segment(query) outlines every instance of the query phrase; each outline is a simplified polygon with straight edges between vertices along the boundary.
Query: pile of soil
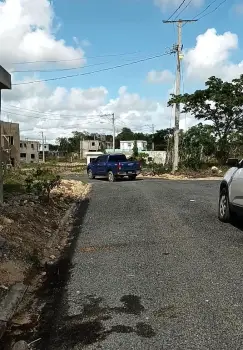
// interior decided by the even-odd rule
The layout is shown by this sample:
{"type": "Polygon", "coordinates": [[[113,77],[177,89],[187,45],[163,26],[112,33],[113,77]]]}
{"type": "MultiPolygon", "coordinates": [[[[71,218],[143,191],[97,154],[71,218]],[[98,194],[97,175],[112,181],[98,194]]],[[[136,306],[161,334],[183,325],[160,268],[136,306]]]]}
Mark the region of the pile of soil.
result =
{"type": "Polygon", "coordinates": [[[62,180],[60,186],[52,191],[50,200],[48,203],[41,200],[33,194],[11,194],[6,201],[0,208],[0,289],[6,289],[11,285],[17,282],[23,281],[26,277],[31,267],[44,264],[46,260],[56,258],[65,245],[66,239],[68,233],[60,229],[60,224],[65,214],[72,204],[78,199],[84,198],[88,193],[90,189],[90,185],[77,181],[62,180]]]}

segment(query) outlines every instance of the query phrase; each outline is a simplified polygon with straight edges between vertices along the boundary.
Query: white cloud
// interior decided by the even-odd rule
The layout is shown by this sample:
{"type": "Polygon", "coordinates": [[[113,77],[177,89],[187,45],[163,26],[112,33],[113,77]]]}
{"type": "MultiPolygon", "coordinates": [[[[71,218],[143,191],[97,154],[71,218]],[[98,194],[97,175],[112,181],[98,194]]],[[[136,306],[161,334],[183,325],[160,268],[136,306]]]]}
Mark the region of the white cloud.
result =
{"type": "Polygon", "coordinates": [[[153,70],[149,72],[147,76],[147,81],[152,84],[170,83],[172,83],[173,82],[175,78],[173,73],[171,71],[167,70],[159,71],[153,70]]]}
{"type": "Polygon", "coordinates": [[[184,61],[185,61],[186,72],[187,78],[204,81],[209,77],[213,75],[220,77],[226,80],[230,80],[238,76],[243,73],[243,61],[236,63],[231,62],[231,53],[238,49],[238,37],[235,33],[227,32],[218,35],[216,29],[212,28],[207,30],[204,34],[199,35],[197,38],[195,47],[190,49],[186,52],[184,61]]]}
{"type": "Polygon", "coordinates": [[[156,128],[169,127],[171,113],[171,109],[166,106],[166,101],[158,101],[142,98],[138,93],[130,93],[125,86],[119,88],[117,98],[109,98],[109,94],[106,88],[102,86],[85,89],[59,87],[51,88],[44,82],[40,84],[14,86],[12,91],[4,90],[2,107],[3,111],[3,119],[20,123],[21,137],[40,138],[40,132],[43,130],[47,139],[54,140],[60,136],[70,135],[72,130],[86,130],[90,132],[112,133],[111,123],[108,118],[98,116],[102,114],[115,113],[116,118],[117,130],[125,126],[137,130],[149,131],[143,129],[144,125],[155,124],[156,128]],[[35,111],[40,111],[40,113],[35,113],[35,111]]]}
{"type": "MultiPolygon", "coordinates": [[[[67,45],[64,40],[57,40],[54,34],[55,30],[53,25],[54,15],[53,9],[51,3],[47,0],[5,0],[4,2],[0,1],[0,33],[1,51],[0,56],[2,65],[9,69],[13,67],[9,62],[37,61],[44,60],[70,60],[75,59],[75,62],[70,61],[62,62],[62,66],[79,66],[85,63],[84,54],[83,50],[79,47],[75,48],[67,45]]],[[[34,67],[31,64],[31,69],[34,67]]]]}
{"type": "MultiPolygon", "coordinates": [[[[154,0],[155,5],[159,7],[160,7],[161,10],[164,11],[169,8],[174,7],[175,7],[175,9],[181,4],[182,0],[154,0]]],[[[200,7],[204,2],[204,0],[192,0],[191,5],[196,7],[200,7]]]]}
{"type": "MultiPolygon", "coordinates": [[[[116,98],[110,98],[107,89],[103,86],[96,86],[86,89],[61,86],[54,87],[45,82],[41,82],[36,84],[14,85],[11,91],[3,91],[2,98],[3,119],[20,123],[21,136],[38,139],[42,130],[48,139],[54,140],[60,136],[70,135],[72,130],[84,130],[100,132],[112,132],[111,122],[107,118],[97,116],[103,113],[115,113],[118,128],[125,126],[141,130],[144,124],[153,123],[158,127],[168,126],[169,120],[169,110],[166,106],[166,102],[159,102],[142,97],[138,94],[128,92],[127,87],[123,86],[119,89],[116,98]]],[[[55,60],[76,60],[74,61],[64,61],[59,65],[68,66],[80,65],[85,62],[84,53],[81,48],[91,44],[86,40],[80,41],[74,35],[73,40],[75,47],[67,46],[64,40],[58,40],[55,36],[55,29],[53,25],[55,17],[51,3],[47,0],[7,0],[3,2],[0,0],[0,34],[1,50],[0,54],[1,62],[6,68],[11,69],[15,66],[8,63],[10,62],[55,60]]],[[[17,82],[35,80],[39,77],[30,75],[17,82]]],[[[27,65],[28,69],[33,69],[37,65],[27,65]]]]}

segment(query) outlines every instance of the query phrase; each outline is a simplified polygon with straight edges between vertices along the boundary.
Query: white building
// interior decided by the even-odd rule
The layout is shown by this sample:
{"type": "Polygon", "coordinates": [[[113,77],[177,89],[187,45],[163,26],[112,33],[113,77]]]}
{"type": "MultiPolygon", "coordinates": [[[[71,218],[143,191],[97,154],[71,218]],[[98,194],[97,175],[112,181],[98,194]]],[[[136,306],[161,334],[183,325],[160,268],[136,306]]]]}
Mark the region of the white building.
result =
{"type": "MultiPolygon", "coordinates": [[[[131,152],[133,151],[134,143],[135,141],[133,140],[131,141],[120,141],[120,150],[124,152],[131,152]]],[[[137,140],[138,153],[139,152],[146,152],[147,150],[147,141],[141,140],[137,140]]]]}
{"type": "MultiPolygon", "coordinates": [[[[49,152],[49,146],[51,145],[47,144],[44,144],[44,150],[45,152],[49,152]]],[[[40,145],[39,151],[42,152],[43,150],[43,146],[41,142],[40,145]]]]}

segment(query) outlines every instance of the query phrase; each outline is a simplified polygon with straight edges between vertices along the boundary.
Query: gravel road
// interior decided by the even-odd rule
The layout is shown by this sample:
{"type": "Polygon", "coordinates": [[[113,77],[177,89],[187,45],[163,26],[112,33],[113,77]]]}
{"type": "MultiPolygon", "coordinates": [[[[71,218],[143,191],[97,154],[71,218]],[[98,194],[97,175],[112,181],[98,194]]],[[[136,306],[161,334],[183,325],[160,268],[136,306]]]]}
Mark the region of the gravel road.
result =
{"type": "Polygon", "coordinates": [[[227,224],[220,223],[217,218],[217,203],[219,182],[215,181],[180,181],[140,180],[133,182],[125,181],[111,184],[105,181],[95,180],[90,201],[82,223],[71,259],[71,265],[68,278],[58,288],[59,303],[55,303],[52,321],[39,349],[81,349],[128,350],[132,349],[145,350],[165,350],[199,349],[228,350],[243,349],[243,233],[241,229],[227,224]]]}

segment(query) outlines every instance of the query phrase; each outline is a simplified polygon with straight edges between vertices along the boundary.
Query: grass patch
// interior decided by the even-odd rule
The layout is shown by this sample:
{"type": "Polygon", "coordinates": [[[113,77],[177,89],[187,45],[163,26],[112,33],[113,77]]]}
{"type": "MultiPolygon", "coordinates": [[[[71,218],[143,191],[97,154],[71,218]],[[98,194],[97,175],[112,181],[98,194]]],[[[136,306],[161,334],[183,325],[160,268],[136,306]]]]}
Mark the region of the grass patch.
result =
{"type": "Polygon", "coordinates": [[[10,169],[5,172],[3,176],[3,185],[4,195],[16,193],[24,193],[25,191],[25,182],[26,174],[19,169],[10,169]]]}

